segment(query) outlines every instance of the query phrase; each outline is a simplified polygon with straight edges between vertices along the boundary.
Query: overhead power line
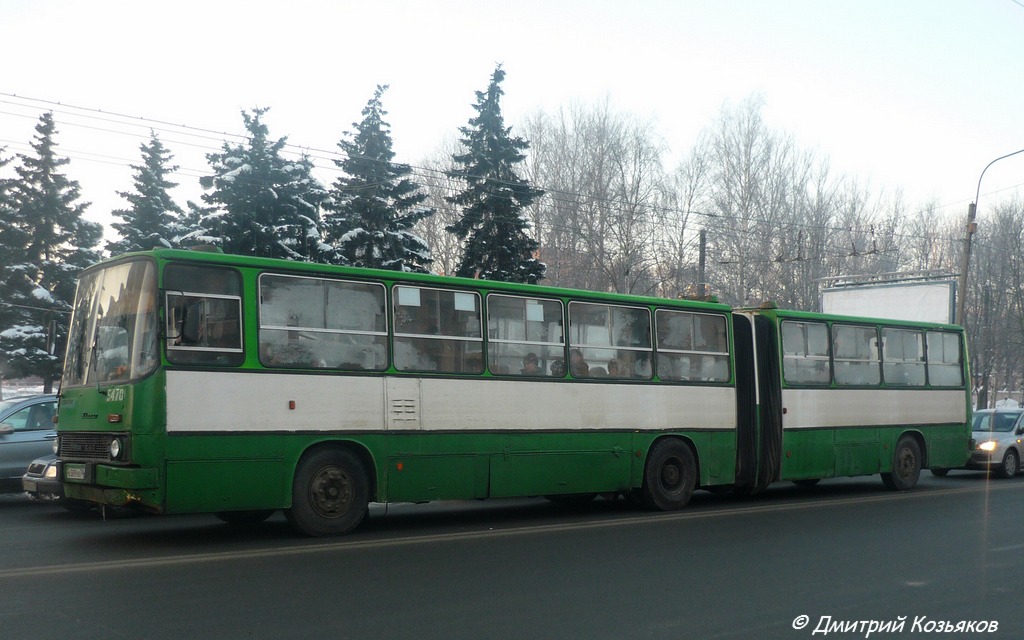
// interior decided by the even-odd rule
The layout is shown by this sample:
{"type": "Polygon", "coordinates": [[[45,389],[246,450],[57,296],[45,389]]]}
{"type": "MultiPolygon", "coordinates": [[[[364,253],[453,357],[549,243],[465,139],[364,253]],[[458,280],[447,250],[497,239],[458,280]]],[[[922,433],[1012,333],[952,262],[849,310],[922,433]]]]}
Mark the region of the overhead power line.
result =
{"type": "MultiPolygon", "coordinates": [[[[61,126],[69,126],[136,138],[143,142],[149,138],[147,130],[175,136],[175,138],[160,138],[166,145],[182,145],[213,153],[222,151],[225,144],[242,144],[249,138],[248,134],[230,133],[202,127],[64,103],[55,101],[0,92],[0,104],[22,108],[43,108],[72,117],[119,127],[130,127],[131,131],[77,122],[64,122],[61,126]],[[181,140],[193,137],[196,141],[181,140]]],[[[706,221],[726,221],[756,226],[749,232],[765,234],[764,225],[768,223],[749,213],[730,214],[696,209],[685,209],[648,202],[632,203],[609,197],[599,197],[535,183],[535,187],[544,190],[543,200],[553,206],[572,207],[602,207],[621,222],[632,215],[650,215],[663,224],[683,226],[691,215],[706,221]]],[[[411,177],[420,180],[420,187],[454,195],[461,189],[444,169],[394,162],[389,164],[407,166],[412,170],[411,177]]],[[[290,153],[327,163],[314,165],[318,171],[342,173],[336,163],[351,156],[341,151],[286,143],[285,147],[290,153]]],[[[771,234],[788,229],[790,233],[814,232],[835,233],[863,233],[863,231],[840,225],[823,225],[789,221],[775,224],[771,234]]],[[[61,149],[70,157],[91,162],[128,166],[133,166],[140,161],[116,156],[61,149]]],[[[209,168],[181,167],[169,174],[193,178],[209,175],[209,168]]],[[[893,234],[894,239],[931,240],[932,236],[893,234]]],[[[1,141],[19,148],[31,149],[30,145],[7,140],[1,141]]],[[[3,110],[0,114],[29,118],[34,116],[3,110]]],[[[866,251],[858,251],[855,244],[852,254],[869,255],[866,251]]],[[[258,180],[246,176],[238,176],[235,180],[258,180]]],[[[573,231],[568,227],[562,226],[552,230],[573,231]]],[[[782,241],[784,237],[773,235],[773,240],[782,241]]]]}

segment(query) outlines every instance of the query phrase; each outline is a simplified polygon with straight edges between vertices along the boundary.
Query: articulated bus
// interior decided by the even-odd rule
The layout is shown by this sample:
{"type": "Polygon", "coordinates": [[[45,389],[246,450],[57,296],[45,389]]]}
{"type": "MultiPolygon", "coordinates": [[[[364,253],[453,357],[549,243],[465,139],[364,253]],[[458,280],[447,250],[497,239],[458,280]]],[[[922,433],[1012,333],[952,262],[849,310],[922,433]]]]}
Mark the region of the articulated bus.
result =
{"type": "Polygon", "coordinates": [[[778,481],[812,483],[830,477],[880,474],[887,488],[913,488],[922,469],[962,467],[968,456],[970,405],[964,332],[957,326],[822,315],[771,308],[737,309],[718,303],[654,298],[236,256],[210,251],[160,249],[113,258],[82,271],[74,304],[59,402],[59,472],[68,498],[165,514],[210,512],[229,522],[257,522],[282,509],[298,532],[315,536],[348,533],[365,518],[369,503],[545,495],[559,502],[619,495],[661,511],[682,508],[697,488],[755,493],[778,481]]]}

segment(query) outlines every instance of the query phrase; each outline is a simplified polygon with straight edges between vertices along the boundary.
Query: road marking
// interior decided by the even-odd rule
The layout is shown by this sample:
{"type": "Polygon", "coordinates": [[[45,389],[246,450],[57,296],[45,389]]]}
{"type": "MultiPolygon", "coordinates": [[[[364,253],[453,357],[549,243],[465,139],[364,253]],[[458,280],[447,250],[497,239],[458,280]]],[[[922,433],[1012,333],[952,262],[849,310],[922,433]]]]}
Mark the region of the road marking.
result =
{"type": "MultiPolygon", "coordinates": [[[[983,490],[1001,490],[1024,486],[1006,484],[996,487],[970,487],[943,489],[925,492],[893,493],[860,497],[825,498],[803,502],[766,505],[745,505],[710,511],[683,511],[651,513],[618,519],[570,523],[533,525],[509,528],[403,537],[381,540],[342,540],[283,548],[270,548],[142,558],[6,569],[0,571],[0,579],[137,569],[185,565],[219,561],[247,560],[312,554],[333,551],[350,551],[468,540],[501,538],[531,534],[552,533],[621,527],[642,524],[655,524],[756,513],[796,511],[836,505],[853,505],[973,493],[983,490]]],[[[992,550],[1001,551],[1024,547],[1019,545],[992,550]]]]}
{"type": "Polygon", "coordinates": [[[1001,547],[991,549],[991,552],[995,553],[998,552],[1015,551],[1019,550],[1024,549],[1024,543],[1019,544],[1001,547]]]}

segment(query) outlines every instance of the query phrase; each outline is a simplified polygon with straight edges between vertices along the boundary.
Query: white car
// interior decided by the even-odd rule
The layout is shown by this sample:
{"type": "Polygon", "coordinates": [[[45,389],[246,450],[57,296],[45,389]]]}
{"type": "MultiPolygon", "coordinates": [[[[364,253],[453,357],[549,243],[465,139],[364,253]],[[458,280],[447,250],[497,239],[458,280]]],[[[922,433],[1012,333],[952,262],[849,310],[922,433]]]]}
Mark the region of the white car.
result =
{"type": "Polygon", "coordinates": [[[1021,468],[1022,439],[1024,441],[1024,409],[977,410],[973,414],[972,431],[970,445],[971,454],[966,469],[992,470],[1002,478],[1011,478],[1017,475],[1021,468]]]}

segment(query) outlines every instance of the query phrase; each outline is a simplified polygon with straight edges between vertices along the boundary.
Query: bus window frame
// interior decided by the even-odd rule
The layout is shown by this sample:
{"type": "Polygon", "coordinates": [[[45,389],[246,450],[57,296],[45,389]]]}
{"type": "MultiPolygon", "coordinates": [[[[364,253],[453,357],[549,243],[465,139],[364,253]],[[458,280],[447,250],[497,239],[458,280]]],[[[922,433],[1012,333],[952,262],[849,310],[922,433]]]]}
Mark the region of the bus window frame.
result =
{"type": "Polygon", "coordinates": [[[926,338],[926,334],[924,329],[912,327],[882,326],[879,334],[881,343],[880,354],[882,362],[882,381],[887,386],[915,389],[928,387],[928,380],[927,371],[928,367],[926,338]],[[889,360],[886,353],[889,342],[886,335],[889,331],[900,334],[901,354],[904,348],[902,334],[917,334],[918,340],[919,360],[909,360],[904,357],[897,359],[889,360]],[[909,380],[895,380],[895,370],[888,369],[894,373],[892,381],[886,374],[887,366],[920,366],[921,375],[919,384],[909,380]]]}
{"type": "MultiPolygon", "coordinates": [[[[164,298],[166,313],[166,342],[168,352],[170,351],[244,354],[244,310],[242,304],[242,296],[229,294],[218,294],[180,290],[164,290],[164,298]],[[187,316],[181,319],[181,328],[176,334],[172,334],[172,330],[175,326],[177,319],[172,312],[174,307],[169,300],[172,295],[204,301],[210,299],[235,301],[238,313],[237,347],[221,347],[180,344],[185,338],[184,322],[187,316]]],[[[186,302],[186,308],[192,304],[186,302]]],[[[168,353],[168,359],[173,361],[168,353]]]]}
{"type": "Polygon", "coordinates": [[[952,389],[965,388],[966,378],[964,370],[965,353],[964,344],[961,333],[944,329],[925,329],[925,353],[926,377],[928,386],[933,388],[952,389]],[[934,383],[932,370],[933,364],[929,339],[931,335],[953,336],[957,344],[957,360],[953,362],[942,360],[933,365],[937,367],[940,366],[952,369],[954,365],[958,372],[959,383],[950,384],[934,383]]]}
{"type": "MultiPolygon", "coordinates": [[[[333,278],[320,275],[310,275],[287,273],[272,271],[262,271],[257,278],[257,343],[258,359],[263,367],[277,369],[292,369],[299,368],[349,372],[374,372],[378,373],[386,371],[391,361],[390,319],[388,300],[388,288],[385,282],[344,278],[333,278]],[[383,330],[363,330],[322,328],[286,325],[264,324],[264,277],[271,278],[291,279],[298,281],[314,281],[322,283],[337,283],[364,286],[368,288],[380,288],[384,326],[383,330]],[[285,331],[298,333],[357,336],[370,336],[376,338],[383,338],[384,356],[381,365],[373,368],[365,368],[337,366],[323,366],[298,363],[274,363],[269,357],[265,357],[265,347],[270,346],[273,342],[264,340],[264,331],[285,331]]],[[[326,318],[326,302],[322,310],[326,318]]]]}
{"type": "MultiPolygon", "coordinates": [[[[488,327],[485,333],[485,340],[488,364],[487,368],[493,375],[523,377],[554,378],[559,377],[547,367],[540,367],[537,373],[494,372],[490,360],[490,345],[517,345],[542,347],[557,347],[560,353],[558,357],[564,365],[568,358],[568,344],[566,326],[567,318],[565,301],[557,298],[538,296],[532,296],[524,294],[490,291],[483,297],[484,311],[484,321],[488,327]],[[561,333],[561,342],[551,342],[491,338],[489,324],[492,318],[490,300],[494,298],[501,298],[541,302],[558,303],[558,314],[561,333]]],[[[545,360],[535,353],[539,361],[545,360]]],[[[552,360],[552,364],[558,360],[552,360]]]]}
{"type": "MultiPolygon", "coordinates": [[[[569,361],[574,350],[580,350],[586,362],[586,356],[583,350],[624,351],[648,355],[646,373],[636,373],[635,365],[643,360],[637,359],[633,364],[633,374],[613,376],[606,371],[605,377],[593,372],[594,367],[588,366],[590,370],[585,374],[573,374],[571,362],[567,368],[575,379],[591,380],[595,379],[604,380],[653,381],[655,372],[655,338],[653,334],[655,328],[653,315],[650,307],[640,305],[624,304],[616,302],[597,302],[587,299],[573,299],[566,304],[567,321],[566,342],[569,352],[569,361]],[[591,344],[573,341],[573,305],[582,305],[643,311],[647,318],[647,347],[626,346],[611,344],[591,344]]],[[[620,359],[618,354],[607,362],[620,359]]],[[[613,329],[614,325],[606,324],[602,326],[613,329]]],[[[609,340],[614,337],[614,333],[609,333],[609,340]]]]}
{"type": "MultiPolygon", "coordinates": [[[[728,384],[733,378],[732,364],[732,352],[729,333],[729,318],[723,314],[687,309],[679,309],[663,307],[659,307],[654,310],[653,318],[654,322],[653,337],[654,341],[655,367],[659,381],[674,384],[712,383],[717,384],[728,384]],[[662,312],[673,314],[685,314],[690,316],[695,320],[699,317],[717,318],[722,320],[724,331],[724,345],[725,351],[702,351],[695,347],[689,350],[683,349],[665,348],[661,346],[660,330],[661,322],[658,315],[662,312]],[[660,368],[661,354],[672,356],[698,356],[702,358],[706,356],[714,357],[717,361],[723,357],[726,364],[726,377],[714,377],[710,378],[696,377],[667,378],[662,376],[660,368]]],[[[691,325],[691,341],[695,343],[696,337],[693,331],[697,325],[691,325]]],[[[693,366],[691,362],[691,372],[693,366]]]]}
{"type": "Polygon", "coordinates": [[[784,383],[789,387],[801,387],[826,388],[832,385],[834,378],[832,367],[832,355],[833,349],[830,322],[826,319],[783,318],[779,324],[779,351],[782,362],[781,372],[784,383]],[[812,325],[825,328],[826,353],[822,355],[808,355],[808,340],[806,331],[802,332],[803,338],[803,351],[792,353],[786,352],[785,329],[787,324],[812,325]],[[786,361],[798,359],[812,363],[825,363],[825,380],[791,380],[787,374],[786,361]]]}
{"type": "MultiPolygon", "coordinates": [[[[406,282],[394,282],[390,288],[391,298],[389,328],[391,335],[390,361],[395,370],[404,373],[475,376],[481,376],[486,370],[486,362],[485,315],[484,298],[480,290],[442,287],[406,282]],[[400,292],[402,288],[420,291],[436,291],[446,293],[472,295],[476,301],[476,316],[478,327],[478,337],[441,333],[440,317],[436,334],[399,331],[397,318],[399,306],[422,306],[418,305],[400,305],[400,292]],[[480,369],[473,371],[461,370],[449,370],[442,367],[443,353],[437,363],[438,367],[434,369],[424,367],[416,368],[399,367],[397,360],[399,338],[406,340],[402,344],[420,350],[414,346],[414,341],[433,340],[442,344],[442,352],[444,346],[443,342],[450,341],[478,344],[480,348],[480,369]]],[[[464,350],[462,354],[464,358],[469,352],[464,350]]],[[[456,306],[455,311],[460,311],[456,306]]]]}

